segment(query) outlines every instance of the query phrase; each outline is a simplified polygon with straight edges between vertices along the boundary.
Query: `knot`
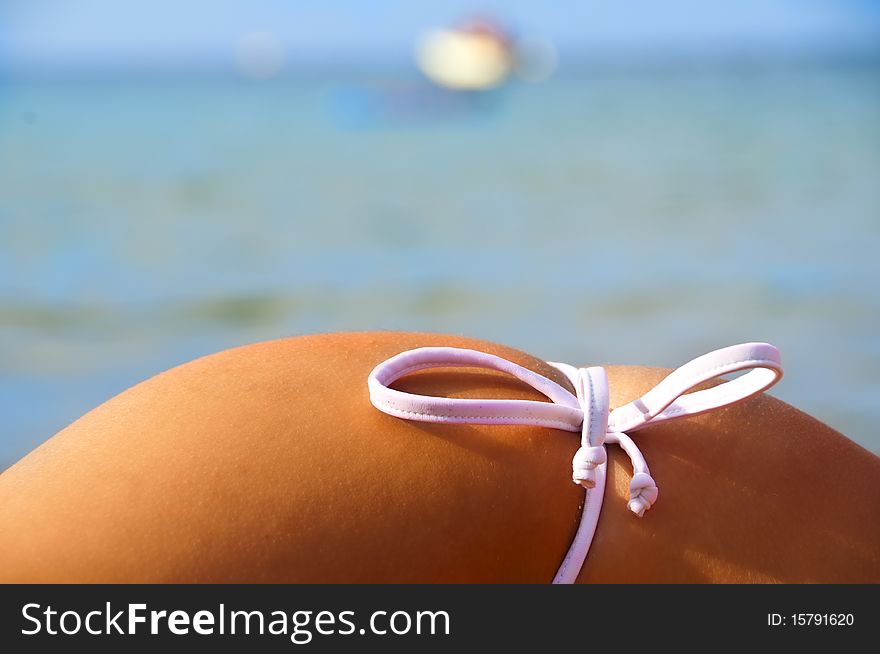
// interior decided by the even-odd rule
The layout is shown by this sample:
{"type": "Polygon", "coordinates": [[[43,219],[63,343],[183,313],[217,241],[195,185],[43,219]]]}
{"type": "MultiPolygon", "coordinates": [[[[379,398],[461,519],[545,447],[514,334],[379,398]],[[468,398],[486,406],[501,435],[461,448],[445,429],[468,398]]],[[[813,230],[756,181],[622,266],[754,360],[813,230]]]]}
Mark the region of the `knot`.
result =
{"type": "Polygon", "coordinates": [[[581,446],[577,451],[573,458],[572,464],[573,468],[572,479],[573,482],[582,486],[586,489],[590,489],[596,486],[596,477],[595,470],[597,466],[605,463],[607,459],[604,446],[581,446]]]}
{"type": "Polygon", "coordinates": [[[630,484],[630,500],[628,504],[629,509],[639,517],[642,517],[647,510],[650,509],[657,499],[659,492],[655,482],[649,474],[642,472],[636,472],[633,477],[630,484]]]}

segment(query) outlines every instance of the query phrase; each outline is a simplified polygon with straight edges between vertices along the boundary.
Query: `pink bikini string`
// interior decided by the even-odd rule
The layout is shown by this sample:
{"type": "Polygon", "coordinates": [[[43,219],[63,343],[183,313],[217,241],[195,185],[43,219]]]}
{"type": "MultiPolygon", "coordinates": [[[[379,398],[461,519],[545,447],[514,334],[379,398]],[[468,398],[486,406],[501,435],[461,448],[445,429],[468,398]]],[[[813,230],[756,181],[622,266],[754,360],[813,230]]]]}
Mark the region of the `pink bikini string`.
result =
{"type": "Polygon", "coordinates": [[[653,424],[692,416],[739,402],[766,390],[780,380],[783,373],[779,352],[774,346],[764,343],[747,343],[721,349],[699,357],[678,368],[640,398],[610,411],[608,378],[603,367],[578,368],[562,363],[548,362],[567,376],[576,390],[576,396],[546,377],[497,356],[473,350],[448,347],[425,347],[403,352],[379,364],[369,375],[368,384],[372,403],[379,410],[396,417],[416,421],[451,423],[532,425],[581,433],[581,446],[574,455],[572,480],[586,489],[586,498],[579,526],[571,546],[552,583],[573,583],[581,570],[596,529],[604,493],[606,465],[606,443],[618,443],[631,459],[634,474],[630,484],[629,509],[640,518],[657,500],[658,490],[642,454],[628,434],[653,424]],[[423,369],[445,367],[489,368],[512,375],[546,396],[551,402],[524,400],[457,399],[410,394],[389,387],[393,382],[408,374],[423,369]],[[704,390],[687,393],[698,385],[721,376],[744,370],[750,370],[737,378],[704,390]]]}

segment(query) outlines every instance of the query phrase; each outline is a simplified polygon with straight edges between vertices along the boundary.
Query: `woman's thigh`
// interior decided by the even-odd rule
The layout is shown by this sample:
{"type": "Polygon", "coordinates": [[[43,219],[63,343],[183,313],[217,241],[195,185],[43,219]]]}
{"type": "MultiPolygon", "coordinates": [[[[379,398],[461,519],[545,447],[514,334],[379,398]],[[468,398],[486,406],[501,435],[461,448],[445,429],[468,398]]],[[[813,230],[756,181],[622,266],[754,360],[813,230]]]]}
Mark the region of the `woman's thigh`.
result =
{"type": "MultiPolygon", "coordinates": [[[[570,482],[570,463],[579,435],[535,427],[434,425],[399,420],[380,413],[369,402],[365,378],[374,365],[401,350],[424,345],[461,345],[497,353],[566,384],[551,367],[528,355],[482,341],[430,334],[366,333],[291,338],[235,349],[188,363],[142,383],[98,407],[0,475],[0,579],[7,581],[272,581],[308,582],[509,581],[544,582],[551,580],[575,531],[584,492],[570,482]]],[[[637,437],[662,491],[657,505],[640,521],[624,508],[630,471],[612,446],[606,502],[581,581],[877,580],[878,459],[821,424],[772,398],[758,398],[719,413],[640,432],[637,437]]],[[[440,371],[415,374],[399,383],[401,388],[421,393],[465,397],[541,398],[517,382],[492,372],[440,371]]],[[[665,371],[611,367],[612,404],[627,402],[654,384],[665,371]]]]}

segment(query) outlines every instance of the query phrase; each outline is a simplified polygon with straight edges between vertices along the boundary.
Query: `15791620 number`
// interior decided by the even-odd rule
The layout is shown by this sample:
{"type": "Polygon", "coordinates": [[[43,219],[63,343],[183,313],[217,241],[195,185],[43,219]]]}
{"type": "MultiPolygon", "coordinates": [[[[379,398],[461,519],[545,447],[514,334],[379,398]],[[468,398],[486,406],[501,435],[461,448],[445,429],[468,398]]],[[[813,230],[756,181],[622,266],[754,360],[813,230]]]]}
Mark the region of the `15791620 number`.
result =
{"type": "Polygon", "coordinates": [[[776,613],[769,613],[767,617],[767,622],[768,626],[851,626],[854,622],[854,615],[851,613],[794,613],[787,615],[776,613]]]}

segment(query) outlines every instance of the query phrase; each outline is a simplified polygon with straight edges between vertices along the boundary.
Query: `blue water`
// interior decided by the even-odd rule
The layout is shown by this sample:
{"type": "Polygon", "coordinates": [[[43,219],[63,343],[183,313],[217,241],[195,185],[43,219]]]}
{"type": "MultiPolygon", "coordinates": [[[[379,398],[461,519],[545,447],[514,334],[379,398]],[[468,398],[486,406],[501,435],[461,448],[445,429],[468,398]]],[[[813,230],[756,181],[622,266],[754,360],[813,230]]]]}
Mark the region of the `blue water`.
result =
{"type": "Polygon", "coordinates": [[[256,84],[204,79],[6,81],[0,89],[0,470],[78,416],[133,383],[197,356],[251,341],[319,331],[390,328],[463,333],[507,343],[546,358],[582,363],[637,363],[671,367],[714,347],[747,340],[769,340],[782,348],[788,374],[774,393],[880,452],[880,66],[852,65],[567,73],[539,86],[512,86],[487,99],[448,97],[412,81],[379,76],[296,77],[256,84]]]}

